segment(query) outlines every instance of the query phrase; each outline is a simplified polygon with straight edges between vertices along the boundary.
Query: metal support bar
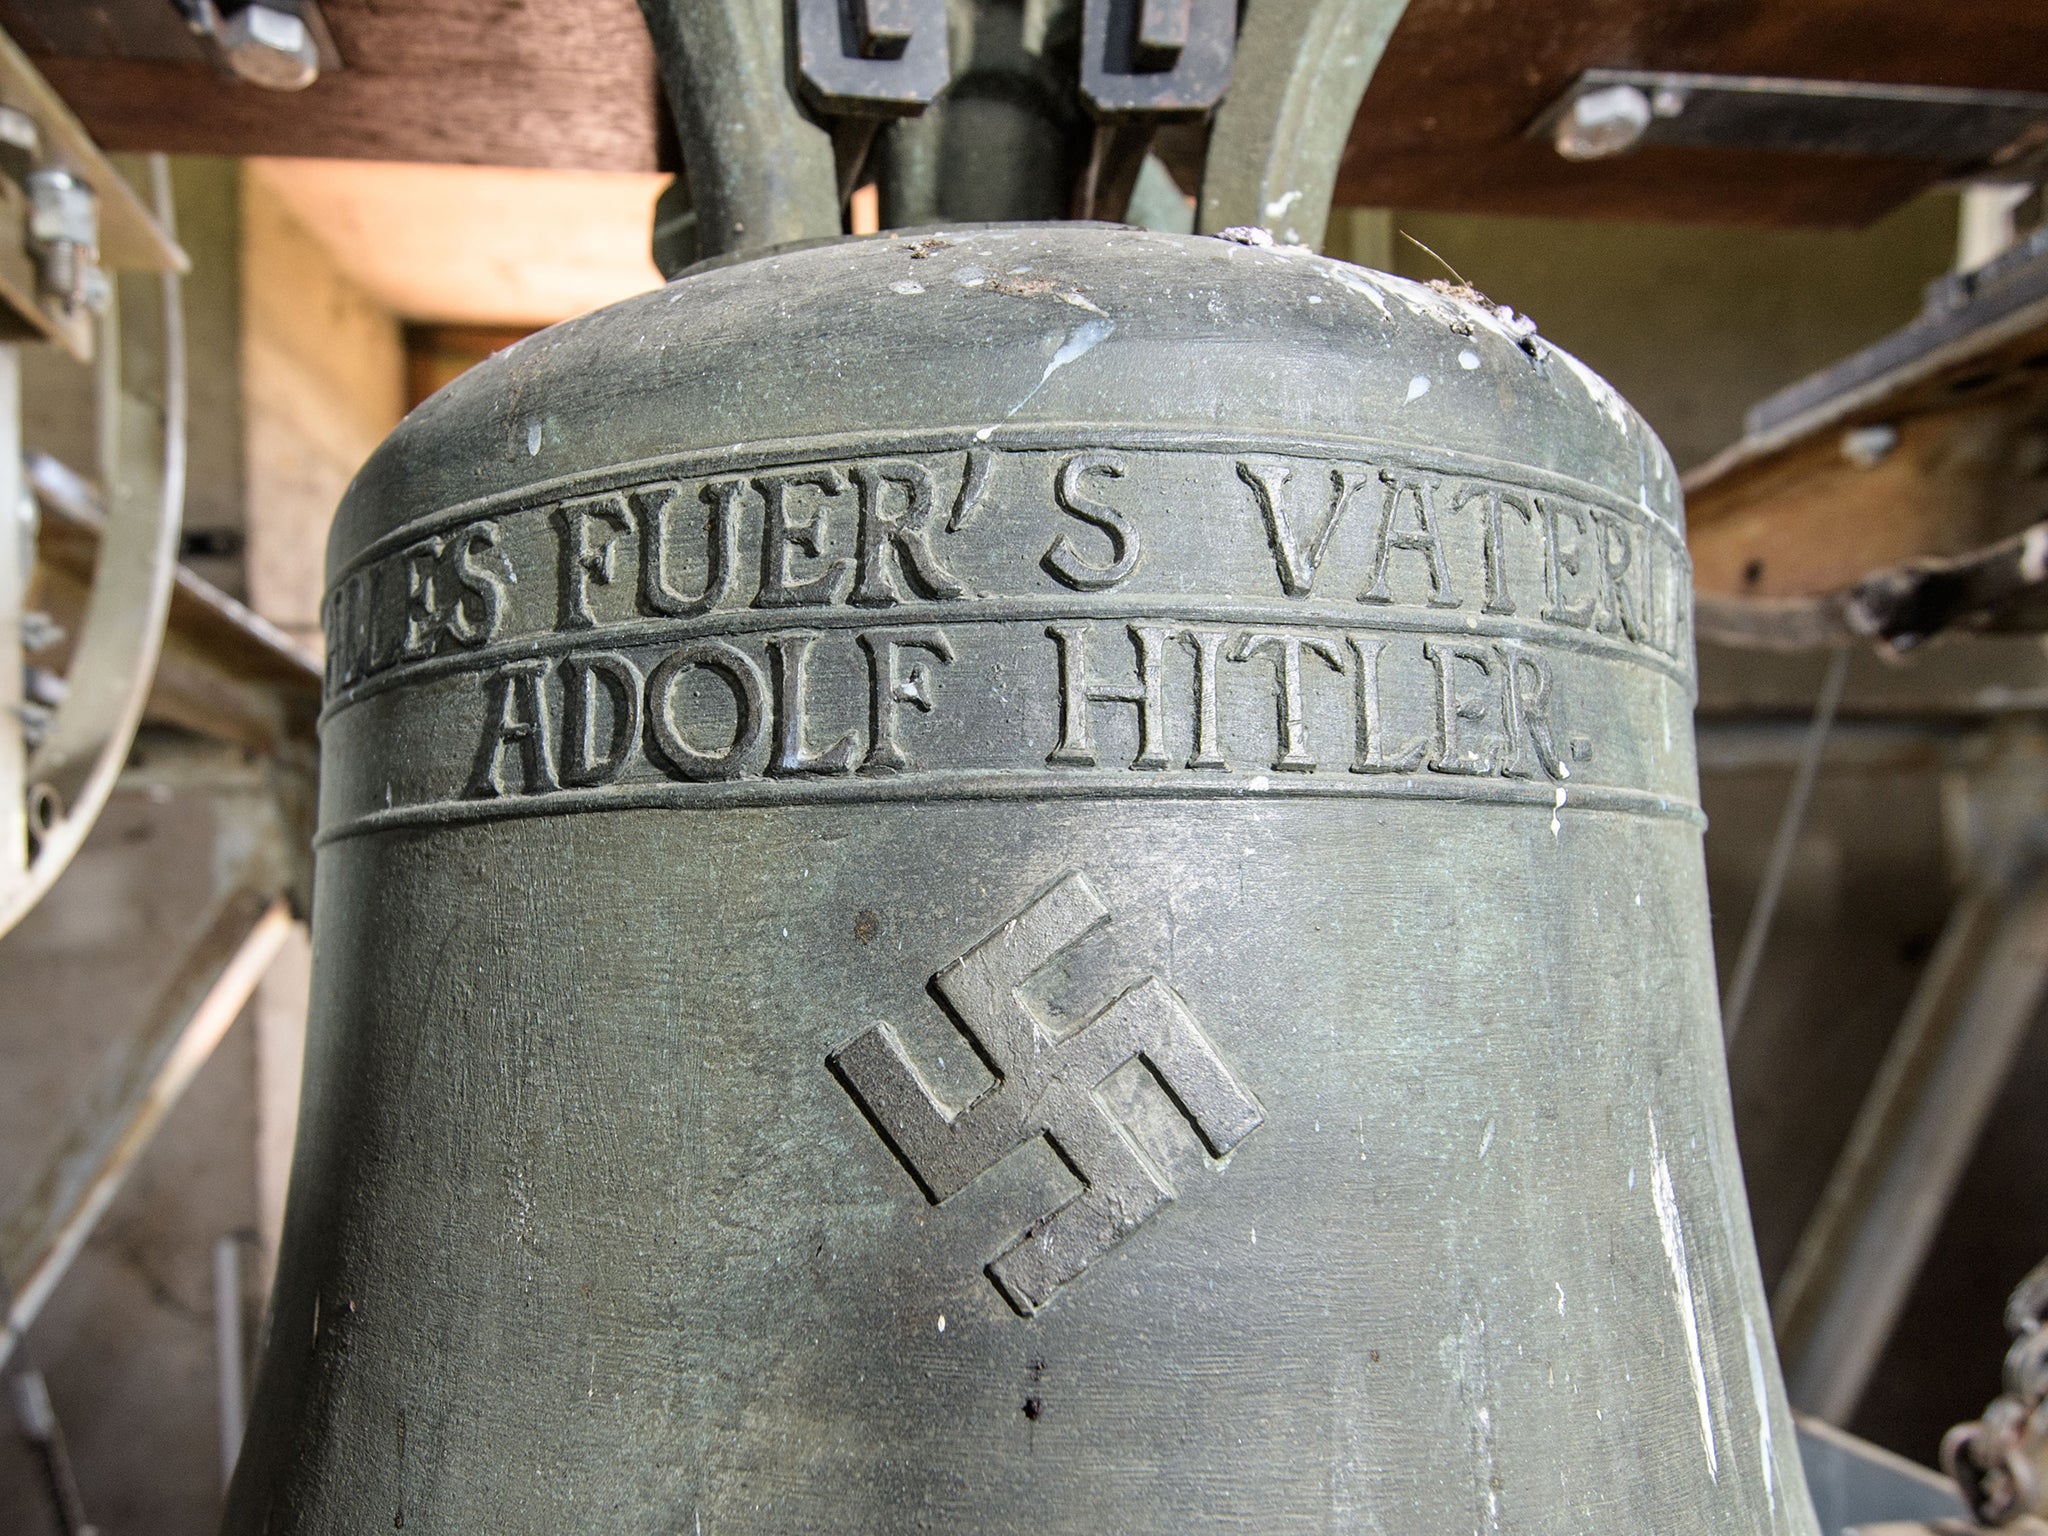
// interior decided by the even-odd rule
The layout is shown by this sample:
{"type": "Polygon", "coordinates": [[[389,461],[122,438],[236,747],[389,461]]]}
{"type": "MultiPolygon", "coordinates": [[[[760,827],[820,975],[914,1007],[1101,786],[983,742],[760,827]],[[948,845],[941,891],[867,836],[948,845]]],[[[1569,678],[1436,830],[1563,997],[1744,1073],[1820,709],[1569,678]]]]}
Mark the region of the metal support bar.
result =
{"type": "Polygon", "coordinates": [[[21,446],[21,394],[20,347],[0,344],[0,893],[24,879],[29,859],[27,800],[23,616],[35,548],[25,516],[34,510],[25,500],[21,446]]]}
{"type": "Polygon", "coordinates": [[[1921,1519],[1932,1521],[1957,1519],[1968,1513],[1951,1479],[1807,1415],[1794,1415],[1802,1465],[1823,1536],[1838,1536],[1852,1528],[1865,1528],[1879,1522],[1921,1519]]]}
{"type": "Polygon", "coordinates": [[[2048,119],[2048,94],[1973,88],[1593,67],[1584,71],[1527,129],[1528,138],[1557,139],[1568,158],[1597,158],[1645,144],[1769,151],[1921,158],[1958,168],[2007,165],[2039,142],[2037,135],[2048,119]],[[1593,123],[1612,127],[1576,154],[1569,135],[1576,105],[1598,103],[1593,123]]]}
{"type": "Polygon", "coordinates": [[[1992,873],[1959,900],[1874,1080],[1830,1179],[1771,1301],[1792,1404],[1835,1423],[1851,1414],[1880,1357],[2012,1061],[2048,988],[2048,869],[2032,866],[2009,882],[1992,873]]]}
{"type": "Polygon", "coordinates": [[[213,1250],[213,1287],[216,1367],[220,1444],[221,1484],[224,1490],[231,1481],[246,1426],[244,1382],[246,1373],[242,1333],[242,1293],[241,1236],[228,1233],[216,1239],[213,1250]]]}
{"type": "Polygon", "coordinates": [[[243,1007],[290,932],[293,920],[285,899],[245,885],[227,894],[164,992],[156,1012],[132,1038],[109,1083],[101,1110],[73,1128],[29,1185],[27,1196],[0,1225],[0,1273],[11,1296],[0,1330],[0,1366],[4,1364],[79,1251],[161,1123],[243,1007]]]}
{"type": "Polygon", "coordinates": [[[12,1382],[17,1423],[39,1461],[52,1516],[62,1536],[97,1536],[97,1529],[89,1521],[61,1425],[49,1395],[46,1379],[39,1371],[28,1369],[19,1372],[12,1382]]]}
{"type": "Polygon", "coordinates": [[[793,241],[834,237],[842,233],[831,134],[802,111],[790,86],[789,12],[783,0],[641,0],[678,130],[703,257],[757,251],[793,241]]]}
{"type": "Polygon", "coordinates": [[[1246,0],[1230,90],[1215,115],[1201,197],[1198,230],[1210,234],[1239,225],[1267,228],[1279,241],[1319,247],[1323,242],[1339,164],[1362,98],[1408,0],[1246,0]]]}

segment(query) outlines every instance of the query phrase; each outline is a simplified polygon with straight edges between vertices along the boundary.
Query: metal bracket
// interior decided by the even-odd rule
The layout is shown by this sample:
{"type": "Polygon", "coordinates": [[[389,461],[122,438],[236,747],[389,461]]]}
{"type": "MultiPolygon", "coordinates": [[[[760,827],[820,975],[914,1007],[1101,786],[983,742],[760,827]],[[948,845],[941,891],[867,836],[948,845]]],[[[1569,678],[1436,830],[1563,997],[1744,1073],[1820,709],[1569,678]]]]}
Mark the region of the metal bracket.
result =
{"type": "Polygon", "coordinates": [[[1647,144],[1930,159],[1959,169],[2008,165],[2048,141],[2048,94],[1845,81],[1596,68],[1587,70],[1528,127],[1527,137],[1549,139],[1566,159],[1600,159],[1647,144]]]}
{"type": "Polygon", "coordinates": [[[53,341],[84,362],[93,352],[93,308],[106,294],[101,268],[183,273],[190,265],[185,254],[92,141],[81,124],[11,39],[0,31],[0,225],[11,232],[0,243],[0,340],[53,341]]]}
{"type": "Polygon", "coordinates": [[[707,257],[757,251],[793,241],[836,237],[841,231],[831,135],[802,109],[788,83],[791,56],[785,0],[640,0],[676,121],[691,198],[698,217],[699,255],[707,257]]]}
{"type": "Polygon", "coordinates": [[[795,15],[798,73],[806,96],[819,111],[836,115],[878,117],[909,115],[923,110],[947,84],[951,74],[945,0],[796,0],[795,15]]]}
{"type": "Polygon", "coordinates": [[[1237,30],[1237,0],[1086,0],[1082,25],[1081,92],[1097,117],[1199,115],[1217,104],[1230,82],[1237,30]]]}

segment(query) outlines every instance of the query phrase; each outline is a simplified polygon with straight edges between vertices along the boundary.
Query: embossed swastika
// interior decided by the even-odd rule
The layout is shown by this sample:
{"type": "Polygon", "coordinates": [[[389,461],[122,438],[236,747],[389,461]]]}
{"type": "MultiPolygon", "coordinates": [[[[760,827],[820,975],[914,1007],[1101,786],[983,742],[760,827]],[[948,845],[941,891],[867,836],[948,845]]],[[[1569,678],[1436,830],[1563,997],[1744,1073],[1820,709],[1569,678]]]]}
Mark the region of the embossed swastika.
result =
{"type": "Polygon", "coordinates": [[[1215,1158],[1227,1154],[1263,1122],[1262,1109],[1228,1070],[1178,994],[1155,975],[1134,984],[1076,1028],[1060,1033],[1037,1018],[1020,994],[1027,981],[1109,919],[1110,911],[1085,875],[1071,870],[981,942],[932,977],[934,990],[997,1081],[957,1112],[943,1103],[888,1024],[875,1025],[833,1054],[828,1062],[932,1203],[941,1204],[1022,1145],[1043,1137],[1083,1187],[1069,1201],[1031,1223],[1016,1243],[986,1266],[990,1278],[1020,1315],[1035,1313],[1056,1291],[1174,1198],[1176,1191],[1104,1106],[1096,1089],[1131,1061],[1141,1061],[1157,1078],[1215,1158]]]}

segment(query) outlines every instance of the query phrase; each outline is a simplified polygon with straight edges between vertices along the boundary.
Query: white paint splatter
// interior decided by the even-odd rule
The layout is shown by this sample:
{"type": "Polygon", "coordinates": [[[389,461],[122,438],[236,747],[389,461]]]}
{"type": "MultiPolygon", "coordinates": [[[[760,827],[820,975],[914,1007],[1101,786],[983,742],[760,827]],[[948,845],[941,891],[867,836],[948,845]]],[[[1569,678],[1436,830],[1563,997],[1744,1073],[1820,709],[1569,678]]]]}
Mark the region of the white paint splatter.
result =
{"type": "Polygon", "coordinates": [[[937,1318],[937,1330],[941,1335],[946,1331],[947,1325],[947,1320],[944,1314],[939,1314],[937,1318]]]}
{"type": "Polygon", "coordinates": [[[1418,375],[1411,378],[1403,404],[1410,404],[1429,392],[1432,383],[1426,376],[1418,375]]]}
{"type": "Polygon", "coordinates": [[[1489,1117],[1485,1124],[1477,1156],[1482,1159],[1486,1156],[1495,1138],[1496,1130],[1495,1118],[1489,1117]]]}
{"type": "Polygon", "coordinates": [[[1304,193],[1299,189],[1292,189],[1280,197],[1266,203],[1264,209],[1265,216],[1270,222],[1283,219],[1292,206],[1303,197],[1304,193]]]}
{"type": "Polygon", "coordinates": [[[1411,313],[1452,329],[1455,334],[1470,336],[1482,329],[1519,348],[1535,333],[1534,323],[1506,306],[1480,302],[1390,274],[1368,273],[1342,263],[1326,260],[1321,264],[1338,283],[1369,298],[1384,313],[1390,314],[1385,300],[1390,298],[1402,304],[1411,313]]]}
{"type": "Polygon", "coordinates": [[[1477,1417],[1480,1437],[1484,1445],[1487,1458],[1486,1494],[1488,1509],[1488,1531],[1498,1533],[1500,1528],[1499,1517],[1499,1491],[1501,1480],[1496,1471],[1497,1462],[1494,1451],[1490,1407],[1483,1405],[1478,1410],[1477,1417]]]}
{"type": "Polygon", "coordinates": [[[901,295],[916,295],[921,294],[925,291],[922,284],[910,279],[902,279],[890,284],[891,291],[901,295]]]}
{"type": "Polygon", "coordinates": [[[526,433],[526,445],[529,456],[537,456],[541,445],[542,435],[542,429],[540,421],[536,418],[528,421],[526,433]]]}
{"type": "Polygon", "coordinates": [[[1360,270],[1346,264],[1331,264],[1331,274],[1340,285],[1367,298],[1384,316],[1391,319],[1391,311],[1379,286],[1360,270]]]}
{"type": "Polygon", "coordinates": [[[1560,812],[1568,804],[1568,791],[1561,785],[1554,790],[1554,799],[1553,814],[1550,820],[1550,828],[1554,842],[1561,839],[1561,825],[1560,812]]]}
{"type": "Polygon", "coordinates": [[[1683,1231],[1668,1162],[1661,1149],[1653,1114],[1648,1118],[1653,1157],[1652,1194],[1662,1242],[1672,1274],[1675,1303],[1685,1337],[1702,1439],[1711,1478],[1718,1484],[1718,1461],[1700,1340],[1700,1332],[1683,1231]]]}
{"type": "Polygon", "coordinates": [[[1557,1309],[1560,1317],[1566,1316],[1566,1294],[1560,1282],[1553,1282],[1557,1295],[1557,1309]]]}
{"type": "Polygon", "coordinates": [[[1553,350],[1549,355],[1563,364],[1574,376],[1589,398],[1619,431],[1626,432],[1629,426],[1630,410],[1626,403],[1612,385],[1570,354],[1553,350]]]}
{"type": "Polygon", "coordinates": [[[1762,1470],[1768,1497],[1773,1511],[1777,1509],[1777,1496],[1775,1487],[1774,1442],[1769,1400],[1761,1354],[1753,1322],[1746,1314],[1744,1320],[1745,1342],[1755,1410],[1758,1416],[1762,1470]]]}
{"type": "Polygon", "coordinates": [[[1114,322],[1107,319],[1095,319],[1078,325],[1057,350],[1038,381],[1006,414],[1006,418],[1013,416],[1038,393],[1056,372],[1085,355],[1109,335],[1115,329],[1114,322]]]}
{"type": "Polygon", "coordinates": [[[1461,368],[1467,371],[1477,370],[1481,365],[1481,360],[1478,354],[1468,347],[1460,351],[1457,360],[1461,368]]]}
{"type": "Polygon", "coordinates": [[[2038,525],[2028,530],[2024,538],[2020,569],[2022,579],[2030,583],[2042,581],[2048,574],[2048,529],[2038,525]]]}
{"type": "Polygon", "coordinates": [[[1114,329],[1114,322],[1103,318],[1080,324],[1057,351],[1049,363],[1041,380],[1041,384],[1055,372],[1081,357],[1105,339],[1114,329]]]}
{"type": "Polygon", "coordinates": [[[1486,1498],[1486,1518],[1483,1526],[1474,1522],[1474,1536],[1499,1531],[1499,1493],[1498,1456],[1492,1416],[1492,1374],[1490,1370],[1486,1319],[1475,1299],[1461,1317],[1458,1332],[1441,1337],[1438,1347],[1439,1360],[1444,1373],[1455,1378],[1459,1398],[1471,1415],[1472,1449],[1480,1463],[1470,1471],[1486,1498]]]}

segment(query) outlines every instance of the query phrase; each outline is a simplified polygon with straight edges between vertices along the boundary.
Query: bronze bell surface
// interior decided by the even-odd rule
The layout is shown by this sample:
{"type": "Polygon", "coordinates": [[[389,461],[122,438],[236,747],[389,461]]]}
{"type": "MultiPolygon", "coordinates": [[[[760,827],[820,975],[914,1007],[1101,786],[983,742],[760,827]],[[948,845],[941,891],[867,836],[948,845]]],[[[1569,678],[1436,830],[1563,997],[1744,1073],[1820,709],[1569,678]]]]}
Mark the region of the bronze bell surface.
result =
{"type": "Polygon", "coordinates": [[[1714,994],[1690,716],[1694,663],[1679,485],[1663,446],[1608,385],[1503,309],[1289,248],[1071,224],[994,226],[830,243],[719,265],[519,344],[415,410],[355,481],[331,541],[313,1041],[282,1269],[229,1531],[836,1533],[1814,1532],[1773,1348],[1736,1158],[1714,994]]]}

